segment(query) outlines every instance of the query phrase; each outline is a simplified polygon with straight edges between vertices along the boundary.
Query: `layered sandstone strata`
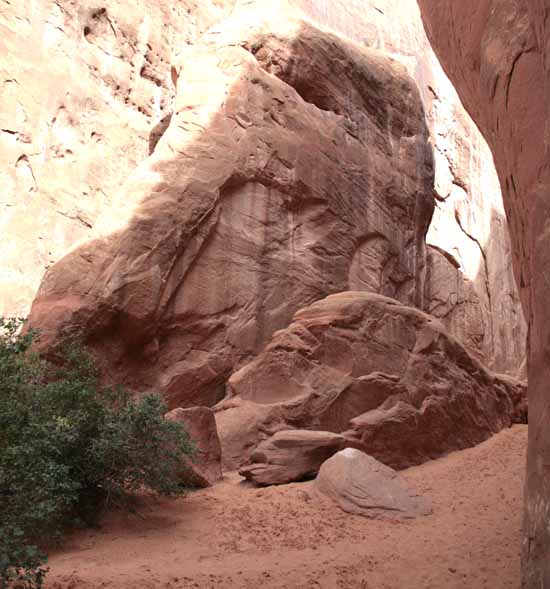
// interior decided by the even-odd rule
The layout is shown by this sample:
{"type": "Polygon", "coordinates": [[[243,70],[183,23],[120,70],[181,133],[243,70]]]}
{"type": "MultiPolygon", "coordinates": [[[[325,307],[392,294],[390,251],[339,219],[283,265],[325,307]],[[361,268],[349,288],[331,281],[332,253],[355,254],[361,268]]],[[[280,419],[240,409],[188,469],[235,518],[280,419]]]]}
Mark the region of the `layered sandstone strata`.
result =
{"type": "MultiPolygon", "coordinates": [[[[435,315],[484,362],[495,369],[515,374],[523,362],[525,328],[511,274],[509,247],[498,183],[487,147],[445,77],[427,41],[416,4],[408,0],[385,3],[378,0],[245,0],[182,0],[175,5],[158,2],[95,3],[66,0],[21,1],[0,7],[2,61],[0,148],[3,182],[0,246],[2,259],[0,311],[1,315],[26,314],[44,272],[80,242],[96,238],[102,218],[116,218],[121,185],[152,150],[167,127],[173,112],[174,89],[170,73],[195,58],[185,48],[202,44],[201,36],[212,24],[225,22],[221,29],[238,31],[246,21],[257,30],[258,15],[291,20],[295,10],[320,25],[400,60],[417,83],[425,109],[435,156],[435,214],[427,237],[428,247],[423,308],[435,315]]],[[[375,237],[357,251],[348,287],[373,290],[393,257],[387,241],[375,237]]],[[[337,82],[352,86],[346,79],[337,82]]],[[[221,34],[214,26],[213,36],[221,34]]]]}
{"type": "Polygon", "coordinates": [[[441,322],[427,314],[389,298],[367,292],[344,292],[330,296],[299,311],[289,327],[274,334],[272,340],[255,359],[230,377],[228,397],[216,407],[216,416],[225,468],[236,468],[264,447],[261,442],[280,431],[295,428],[342,433],[348,443],[363,450],[393,468],[404,468],[436,458],[448,452],[474,446],[500,430],[524,419],[525,386],[509,378],[493,374],[474,358],[456,339],[449,335],[441,322]]]}

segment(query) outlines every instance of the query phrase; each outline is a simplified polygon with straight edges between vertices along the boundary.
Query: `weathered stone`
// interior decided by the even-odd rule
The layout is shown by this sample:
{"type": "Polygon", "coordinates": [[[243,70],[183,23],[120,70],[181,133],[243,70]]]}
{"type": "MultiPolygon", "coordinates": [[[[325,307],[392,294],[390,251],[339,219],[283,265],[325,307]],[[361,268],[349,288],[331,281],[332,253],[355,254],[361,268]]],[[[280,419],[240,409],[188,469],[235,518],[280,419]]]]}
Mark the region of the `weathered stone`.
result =
{"type": "MultiPolygon", "coordinates": [[[[181,0],[175,7],[168,3],[130,0],[123,5],[107,0],[99,7],[83,0],[75,12],[72,0],[24,0],[4,6],[0,12],[3,79],[0,136],[4,208],[1,216],[0,251],[3,262],[0,278],[0,315],[26,314],[43,271],[83,240],[91,240],[131,205],[133,198],[116,194],[129,172],[156,148],[172,117],[174,92],[170,72],[189,66],[192,56],[186,57],[185,44],[201,45],[200,33],[232,12],[228,25],[213,30],[209,40],[233,30],[236,43],[248,44],[241,33],[247,20],[250,32],[262,29],[262,20],[293,20],[294,8],[314,21],[400,60],[418,84],[435,150],[437,210],[427,240],[458,261],[458,266],[448,268],[457,286],[468,280],[468,296],[463,298],[452,289],[445,300],[425,298],[424,310],[436,312],[452,332],[493,369],[515,374],[522,362],[525,328],[512,282],[500,191],[487,148],[434,57],[423,30],[417,6],[408,0],[396,0],[381,7],[378,0],[203,0],[181,0]]],[[[345,289],[369,289],[395,297],[403,276],[387,236],[374,234],[359,243],[352,257],[345,289]]],[[[303,87],[316,100],[326,101],[349,83],[324,75],[303,87]]],[[[190,374],[202,363],[205,370],[216,361],[196,353],[186,361],[190,374]]],[[[437,297],[445,292],[428,281],[427,286],[437,297]]],[[[212,388],[219,394],[222,384],[215,378],[212,388]]],[[[154,340],[146,348],[153,354],[157,347],[154,340]]],[[[308,76],[322,73],[315,65],[308,76]]],[[[422,264],[414,272],[422,274],[422,264]]]]}
{"type": "Polygon", "coordinates": [[[296,310],[326,295],[347,289],[354,262],[374,236],[386,241],[391,255],[375,289],[411,304],[423,305],[424,239],[433,209],[433,163],[423,108],[416,86],[402,65],[376,51],[360,47],[299,20],[284,19],[251,27],[237,19],[203,37],[203,45],[190,48],[182,59],[174,115],[150,157],[139,166],[104,219],[96,239],[83,244],[48,270],[32,307],[30,325],[40,328],[43,348],[53,347],[68,331],[79,330],[102,360],[105,377],[136,389],[151,388],[165,392],[171,406],[211,405],[223,397],[226,377],[260,350],[276,330],[287,326],[296,310]]]}
{"type": "Polygon", "coordinates": [[[550,2],[546,0],[467,0],[463,2],[420,0],[428,33],[446,69],[453,80],[466,106],[490,144],[501,182],[511,238],[515,274],[529,327],[528,362],[530,422],[529,431],[528,468],[525,499],[524,586],[530,588],[550,586],[550,475],[547,458],[550,454],[550,432],[548,428],[550,367],[550,340],[548,336],[550,317],[548,270],[550,266],[550,101],[550,2]]]}
{"type": "Polygon", "coordinates": [[[285,429],[284,424],[297,428],[343,432],[376,458],[393,467],[404,468],[455,450],[473,446],[520,418],[523,387],[512,379],[495,376],[480,363],[432,317],[416,309],[402,305],[397,301],[371,293],[345,292],[330,296],[299,311],[288,328],[275,333],[270,343],[254,360],[232,375],[228,382],[228,398],[217,406],[216,413],[222,447],[228,446],[227,467],[232,469],[245,461],[253,446],[252,440],[266,439],[265,431],[271,428],[285,429]],[[223,414],[230,410],[230,429],[223,414]]]}
{"type": "Polygon", "coordinates": [[[428,500],[413,493],[395,471],[372,457],[357,449],[345,448],[323,463],[313,485],[316,493],[331,500],[348,513],[369,517],[412,518],[430,514],[432,510],[428,500]]]}
{"type": "MultiPolygon", "coordinates": [[[[464,109],[456,92],[434,55],[423,28],[417,3],[409,0],[394,0],[382,3],[378,0],[290,0],[290,4],[304,12],[312,21],[340,32],[360,43],[380,50],[403,63],[418,85],[425,110],[435,157],[435,185],[436,207],[426,241],[454,261],[446,270],[449,287],[426,280],[427,293],[423,310],[434,313],[443,321],[450,333],[459,339],[488,367],[498,372],[517,375],[525,355],[526,328],[512,272],[510,244],[498,177],[493,165],[490,150],[475,124],[464,109]]],[[[384,242],[374,238],[358,256],[363,266],[361,273],[353,272],[350,278],[349,290],[372,290],[393,296],[390,292],[374,290],[368,276],[376,275],[387,254],[384,242]]],[[[247,11],[253,6],[260,12],[275,3],[264,0],[246,0],[247,11]]],[[[275,9],[282,10],[285,3],[281,0],[275,9]]],[[[430,273],[430,258],[426,267],[430,273]]]]}
{"type": "Polygon", "coordinates": [[[186,409],[177,408],[166,414],[166,419],[183,424],[186,430],[195,446],[196,453],[192,460],[187,461],[188,469],[181,474],[185,481],[193,486],[206,487],[222,479],[221,462],[221,448],[216,426],[215,418],[211,409],[206,407],[195,407],[186,409]]]}
{"type": "Polygon", "coordinates": [[[282,484],[307,479],[316,475],[322,463],[347,445],[344,436],[329,432],[302,430],[288,430],[279,432],[257,446],[250,456],[250,463],[240,468],[239,474],[260,485],[269,485],[282,484]]]}
{"type": "Polygon", "coordinates": [[[173,109],[174,89],[170,76],[170,64],[186,43],[195,43],[204,30],[227,15],[233,7],[234,0],[179,0],[175,2],[160,0],[104,0],[18,0],[14,2],[2,2],[0,8],[0,163],[0,255],[0,316],[26,316],[45,270],[65,255],[75,244],[93,237],[93,228],[102,214],[110,210],[117,192],[130,173],[148,155],[150,130],[173,109]]]}
{"type": "Polygon", "coordinates": [[[234,470],[242,466],[248,459],[250,455],[259,442],[267,439],[279,431],[288,430],[290,426],[286,422],[280,406],[276,404],[258,404],[235,397],[224,401],[214,407],[217,428],[222,442],[223,439],[222,466],[224,470],[234,470]]]}

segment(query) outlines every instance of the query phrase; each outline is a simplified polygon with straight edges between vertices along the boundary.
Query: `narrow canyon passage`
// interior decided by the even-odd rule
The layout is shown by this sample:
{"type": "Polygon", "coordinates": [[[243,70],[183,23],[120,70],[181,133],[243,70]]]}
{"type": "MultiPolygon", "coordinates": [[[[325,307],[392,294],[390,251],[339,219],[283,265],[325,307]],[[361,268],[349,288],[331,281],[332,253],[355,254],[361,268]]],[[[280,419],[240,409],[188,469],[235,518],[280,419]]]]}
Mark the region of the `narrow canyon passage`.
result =
{"type": "MultiPolygon", "coordinates": [[[[8,406],[0,427],[0,563],[7,544],[3,515],[19,496],[3,464],[35,490],[32,470],[1,459],[31,453],[37,468],[60,456],[52,472],[84,476],[64,508],[71,522],[89,488],[110,499],[110,481],[143,449],[136,467],[149,489],[195,489],[175,502],[139,495],[139,513],[107,513],[99,528],[74,532],[51,556],[48,589],[142,588],[293,588],[450,589],[550,588],[550,520],[549,437],[550,309],[544,296],[550,285],[550,127],[548,123],[550,0],[243,0],[92,0],[0,0],[0,317],[27,316],[22,338],[36,329],[40,335],[32,347],[49,365],[39,377],[0,379],[0,400],[9,397],[29,422],[29,415],[14,383],[46,400],[66,368],[62,347],[75,336],[91,359],[95,395],[113,385],[123,390],[130,408],[155,395],[157,425],[189,436],[197,448],[193,464],[189,444],[175,463],[148,456],[155,440],[165,450],[177,447],[134,427],[86,428],[78,407],[66,415],[51,402],[44,431],[68,445],[40,459],[40,434],[20,441],[8,406]],[[105,432],[129,434],[134,441],[122,440],[113,457],[101,455],[111,467],[88,479],[83,475],[105,432]],[[325,479],[325,501],[319,495],[324,467],[335,458],[340,496],[325,479]],[[349,497],[364,500],[364,517],[344,513],[349,497]],[[91,433],[73,453],[72,444],[79,426],[91,433]]],[[[20,367],[18,336],[0,323],[0,342],[20,367]]],[[[129,474],[120,488],[142,489],[129,474]]]]}

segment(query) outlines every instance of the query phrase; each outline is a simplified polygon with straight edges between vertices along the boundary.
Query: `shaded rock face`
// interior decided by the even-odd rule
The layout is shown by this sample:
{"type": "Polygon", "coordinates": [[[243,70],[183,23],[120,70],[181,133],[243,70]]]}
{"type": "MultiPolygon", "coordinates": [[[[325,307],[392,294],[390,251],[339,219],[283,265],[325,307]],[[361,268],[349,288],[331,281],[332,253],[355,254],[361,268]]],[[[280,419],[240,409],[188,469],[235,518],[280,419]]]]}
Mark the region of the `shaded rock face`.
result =
{"type": "Polygon", "coordinates": [[[316,494],[330,499],[346,512],[369,517],[412,518],[430,514],[432,510],[428,500],[415,494],[394,470],[358,449],[346,448],[327,460],[321,467],[314,484],[316,494]]]}
{"type": "Polygon", "coordinates": [[[299,20],[285,19],[278,23],[239,27],[239,19],[207,34],[201,46],[191,48],[175,71],[179,73],[175,110],[167,129],[150,156],[129,179],[116,205],[102,221],[96,239],[83,244],[52,267],[46,274],[32,308],[30,324],[41,329],[43,347],[51,348],[67,331],[80,330],[101,359],[105,376],[136,388],[156,388],[165,392],[172,406],[212,405],[223,396],[226,377],[260,350],[275,330],[286,327],[296,310],[331,293],[348,289],[350,283],[363,279],[388,294],[410,304],[422,305],[425,252],[424,240],[433,209],[433,163],[420,95],[404,67],[378,52],[362,48],[299,20]]]}
{"type": "Polygon", "coordinates": [[[239,471],[240,475],[260,485],[266,485],[283,484],[310,478],[316,475],[321,465],[334,454],[346,446],[346,441],[343,436],[330,432],[302,430],[289,430],[279,432],[257,446],[250,456],[250,463],[242,467],[239,471]]]}
{"type": "Polygon", "coordinates": [[[550,340],[548,336],[550,325],[549,289],[547,275],[550,264],[550,137],[549,133],[550,51],[550,3],[546,0],[465,1],[460,3],[420,0],[426,27],[435,48],[466,106],[484,134],[492,150],[501,182],[511,238],[515,273],[529,327],[528,359],[530,422],[525,508],[524,565],[524,587],[550,587],[550,474],[548,470],[548,457],[550,453],[550,432],[547,424],[550,407],[548,384],[550,380],[550,340]]]}
{"type": "Polygon", "coordinates": [[[211,409],[206,407],[194,407],[186,409],[178,408],[171,411],[165,416],[167,420],[181,423],[185,428],[195,446],[196,454],[193,461],[188,461],[188,469],[182,475],[184,481],[192,486],[207,487],[222,479],[221,462],[221,448],[216,426],[215,418],[211,409]]]}
{"type": "Polygon", "coordinates": [[[496,376],[483,367],[461,344],[448,334],[441,323],[423,312],[380,295],[358,292],[343,292],[329,297],[299,311],[288,328],[277,332],[263,351],[250,363],[232,375],[228,382],[228,398],[215,408],[226,467],[233,468],[242,463],[258,441],[281,429],[296,428],[323,430],[341,433],[374,457],[395,468],[404,468],[442,455],[447,452],[473,446],[522,417],[524,387],[510,378],[496,376]]]}

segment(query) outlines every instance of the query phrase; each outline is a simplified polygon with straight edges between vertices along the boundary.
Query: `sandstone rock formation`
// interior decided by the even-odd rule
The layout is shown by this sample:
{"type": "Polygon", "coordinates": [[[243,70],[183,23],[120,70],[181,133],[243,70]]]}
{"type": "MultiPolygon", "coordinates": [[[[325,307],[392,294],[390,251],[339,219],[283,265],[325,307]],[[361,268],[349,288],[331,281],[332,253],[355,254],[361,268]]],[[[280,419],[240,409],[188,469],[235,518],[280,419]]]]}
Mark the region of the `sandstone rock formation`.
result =
{"type": "Polygon", "coordinates": [[[346,448],[327,460],[321,467],[314,484],[314,489],[316,493],[331,500],[347,512],[368,517],[387,517],[410,518],[431,514],[430,501],[415,494],[394,470],[361,451],[353,448],[346,448]]]}
{"type": "Polygon", "coordinates": [[[239,471],[240,475],[260,485],[266,485],[283,484],[306,479],[315,476],[323,462],[347,445],[344,436],[329,432],[302,430],[290,430],[279,432],[257,446],[250,456],[250,463],[242,467],[239,471]]]}
{"type": "Polygon", "coordinates": [[[275,333],[271,341],[255,359],[230,377],[228,397],[216,407],[216,416],[226,468],[238,467],[259,441],[282,429],[299,428],[341,432],[374,457],[395,468],[404,468],[442,455],[447,452],[472,446],[522,417],[524,387],[511,379],[497,376],[485,369],[461,344],[448,334],[440,322],[427,314],[380,295],[361,292],[343,292],[323,299],[297,312],[291,326],[275,333]]]}
{"type": "Polygon", "coordinates": [[[528,361],[530,418],[524,549],[524,587],[545,587],[550,585],[550,475],[548,468],[550,437],[547,421],[550,405],[547,386],[550,381],[549,344],[550,308],[547,301],[549,290],[547,275],[550,264],[550,137],[549,133],[550,51],[550,3],[546,0],[491,1],[487,0],[462,2],[419,0],[429,35],[466,106],[490,144],[501,182],[512,242],[515,273],[529,327],[528,361]]]}
{"type": "Polygon", "coordinates": [[[188,460],[188,470],[182,473],[183,480],[192,486],[207,487],[222,479],[221,462],[221,448],[216,426],[215,418],[211,409],[206,407],[195,407],[186,409],[178,408],[166,413],[166,419],[182,423],[195,446],[196,453],[192,460],[188,460]]]}
{"type": "Polygon", "coordinates": [[[203,39],[203,45],[189,49],[179,75],[175,110],[170,124],[151,155],[129,179],[115,206],[103,220],[102,233],[55,264],[46,274],[32,308],[30,324],[41,329],[43,347],[51,347],[66,333],[78,329],[104,362],[104,375],[135,388],[155,388],[165,391],[171,406],[211,405],[223,397],[226,377],[260,350],[275,330],[286,327],[296,310],[331,293],[345,290],[361,271],[371,288],[421,307],[424,290],[424,240],[433,209],[433,166],[423,108],[416,86],[401,65],[374,50],[368,50],[298,20],[284,20],[258,27],[229,22],[203,39]]]}
{"type": "MultiPolygon", "coordinates": [[[[0,177],[3,181],[0,250],[3,263],[0,275],[0,315],[25,315],[44,271],[82,241],[94,239],[108,220],[120,215],[118,201],[130,205],[128,198],[117,194],[126,177],[153,150],[172,118],[174,93],[170,73],[171,64],[187,62],[185,46],[202,44],[201,34],[211,25],[232,16],[228,26],[239,30],[244,21],[257,28],[254,20],[259,13],[272,20],[291,18],[295,8],[315,22],[400,60],[418,84],[425,108],[435,153],[437,209],[428,236],[426,289],[423,308],[441,318],[451,332],[493,369],[516,374],[524,355],[525,328],[511,277],[508,244],[499,187],[488,150],[442,71],[426,39],[415,1],[397,0],[388,3],[372,0],[181,0],[176,4],[131,0],[123,4],[107,0],[100,5],[84,0],[75,8],[73,0],[24,0],[3,5],[0,14],[4,33],[1,38],[0,83],[3,108],[0,117],[0,177]]],[[[377,285],[377,275],[393,262],[386,241],[375,238],[357,251],[347,288],[371,289],[377,285]],[[362,260],[372,259],[368,271],[360,270],[362,260]]]]}
{"type": "Polygon", "coordinates": [[[209,26],[228,15],[234,0],[180,0],[176,3],[156,0],[95,1],[89,0],[18,0],[0,3],[0,169],[0,253],[0,316],[26,316],[45,270],[61,258],[78,242],[90,238],[99,215],[110,209],[117,192],[130,173],[149,153],[149,140],[153,128],[172,111],[174,89],[170,76],[170,64],[186,43],[194,43],[209,26]]]}
{"type": "MultiPolygon", "coordinates": [[[[389,2],[374,0],[292,0],[292,4],[298,7],[314,21],[342,33],[359,42],[382,51],[403,63],[418,85],[425,109],[435,156],[435,185],[436,209],[427,237],[428,251],[425,305],[424,310],[440,318],[451,333],[466,345],[477,357],[494,370],[516,375],[525,357],[526,328],[512,272],[510,246],[499,183],[488,147],[476,126],[464,109],[454,88],[444,73],[431,48],[423,28],[417,3],[410,0],[393,0],[389,2]]],[[[261,7],[264,0],[251,0],[261,7]]]]}

